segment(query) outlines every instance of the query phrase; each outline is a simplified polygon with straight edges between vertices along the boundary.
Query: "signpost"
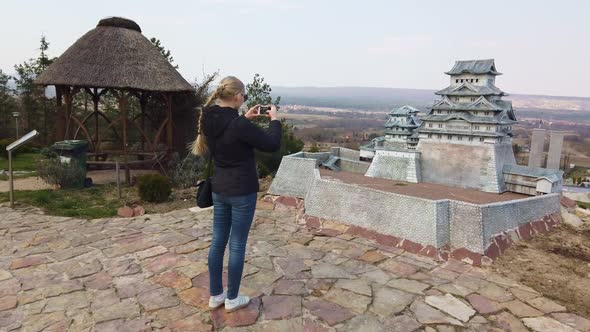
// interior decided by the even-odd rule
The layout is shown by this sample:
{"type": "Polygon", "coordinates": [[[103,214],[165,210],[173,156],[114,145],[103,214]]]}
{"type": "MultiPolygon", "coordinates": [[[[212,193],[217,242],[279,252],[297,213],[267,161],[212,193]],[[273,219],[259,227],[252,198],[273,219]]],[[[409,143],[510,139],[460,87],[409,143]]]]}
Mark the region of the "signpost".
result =
{"type": "Polygon", "coordinates": [[[12,208],[14,205],[13,180],[12,157],[12,151],[13,151],[25,143],[39,134],[35,129],[22,137],[18,139],[6,147],[6,149],[8,152],[9,174],[9,187],[10,207],[12,208]]]}
{"type": "Polygon", "coordinates": [[[20,112],[13,112],[12,114],[15,119],[16,123],[15,129],[16,131],[16,139],[18,140],[19,137],[18,132],[19,125],[18,124],[18,119],[20,115],[20,112]]]}

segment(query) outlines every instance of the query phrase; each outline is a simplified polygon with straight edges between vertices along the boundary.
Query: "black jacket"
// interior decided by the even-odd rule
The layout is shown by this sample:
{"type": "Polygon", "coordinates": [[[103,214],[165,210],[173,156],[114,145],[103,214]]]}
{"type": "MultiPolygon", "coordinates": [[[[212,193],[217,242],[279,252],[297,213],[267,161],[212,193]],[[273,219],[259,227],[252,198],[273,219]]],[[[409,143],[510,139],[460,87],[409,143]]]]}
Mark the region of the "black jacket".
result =
{"type": "Polygon", "coordinates": [[[254,152],[254,148],[267,152],[273,152],[279,150],[281,143],[281,123],[277,120],[271,121],[268,130],[264,130],[251,122],[243,116],[239,116],[238,111],[232,108],[215,105],[204,109],[201,121],[202,131],[207,140],[209,149],[213,154],[214,166],[214,175],[212,179],[212,192],[230,196],[244,195],[259,191],[259,187],[254,152]]]}

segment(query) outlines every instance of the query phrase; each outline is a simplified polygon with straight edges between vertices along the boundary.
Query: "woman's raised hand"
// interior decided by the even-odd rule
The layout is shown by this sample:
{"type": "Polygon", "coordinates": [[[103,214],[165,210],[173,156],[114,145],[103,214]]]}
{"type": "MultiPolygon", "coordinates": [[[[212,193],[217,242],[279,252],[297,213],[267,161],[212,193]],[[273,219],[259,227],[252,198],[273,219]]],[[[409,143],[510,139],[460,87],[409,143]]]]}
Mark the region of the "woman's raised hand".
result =
{"type": "Polygon", "coordinates": [[[258,104],[249,109],[244,115],[247,119],[252,119],[257,117],[261,115],[260,113],[259,115],[259,109],[260,105],[258,104]]]}

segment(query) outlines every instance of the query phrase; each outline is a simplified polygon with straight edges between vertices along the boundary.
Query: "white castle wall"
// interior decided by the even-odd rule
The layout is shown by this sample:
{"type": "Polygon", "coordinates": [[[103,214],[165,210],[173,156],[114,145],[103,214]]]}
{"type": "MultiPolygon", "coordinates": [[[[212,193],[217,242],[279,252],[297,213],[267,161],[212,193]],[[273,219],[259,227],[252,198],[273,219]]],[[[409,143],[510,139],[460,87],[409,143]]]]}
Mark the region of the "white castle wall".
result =
{"type": "Polygon", "coordinates": [[[377,150],[369,168],[366,172],[364,176],[404,181],[416,183],[421,182],[420,167],[420,153],[414,151],[408,152],[385,150],[377,150]]]}
{"type": "Polygon", "coordinates": [[[515,164],[515,159],[510,144],[480,144],[476,145],[426,141],[421,140],[416,150],[422,153],[420,161],[422,181],[475,189],[488,192],[499,193],[506,190],[503,179],[502,169],[504,164],[515,164]]]}

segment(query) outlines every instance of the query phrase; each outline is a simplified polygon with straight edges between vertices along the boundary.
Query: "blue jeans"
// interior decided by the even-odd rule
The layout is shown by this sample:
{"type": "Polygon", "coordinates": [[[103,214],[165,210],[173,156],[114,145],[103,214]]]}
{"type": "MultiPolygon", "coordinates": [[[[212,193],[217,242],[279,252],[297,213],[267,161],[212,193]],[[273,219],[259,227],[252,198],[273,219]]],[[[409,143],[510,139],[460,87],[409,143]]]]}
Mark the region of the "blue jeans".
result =
{"type": "Polygon", "coordinates": [[[256,192],[250,194],[238,196],[226,196],[219,194],[213,193],[214,212],[213,221],[213,235],[209,252],[208,259],[210,286],[210,294],[215,297],[223,292],[222,278],[223,264],[225,249],[229,239],[228,287],[228,291],[227,298],[234,299],[237,297],[241,281],[244,263],[245,249],[256,206],[257,196],[256,192]]]}

